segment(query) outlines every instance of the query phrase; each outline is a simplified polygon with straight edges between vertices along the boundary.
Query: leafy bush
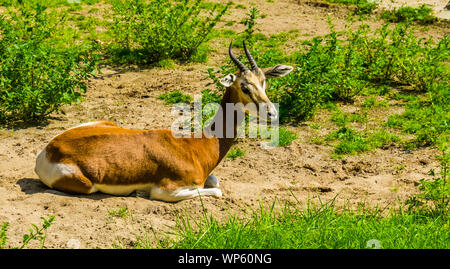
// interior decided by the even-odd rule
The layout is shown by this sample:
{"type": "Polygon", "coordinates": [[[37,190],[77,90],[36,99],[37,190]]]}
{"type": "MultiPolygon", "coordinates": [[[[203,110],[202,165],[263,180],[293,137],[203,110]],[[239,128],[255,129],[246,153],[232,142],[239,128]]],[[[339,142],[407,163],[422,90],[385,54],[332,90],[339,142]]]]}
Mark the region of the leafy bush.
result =
{"type": "Polygon", "coordinates": [[[417,8],[405,6],[399,8],[395,8],[391,11],[392,10],[387,10],[382,13],[381,18],[385,19],[388,21],[398,23],[398,22],[413,21],[417,21],[422,24],[430,24],[438,20],[432,14],[433,10],[429,7],[424,4],[417,8]]]}
{"type": "Polygon", "coordinates": [[[342,4],[355,6],[356,8],[356,14],[369,14],[374,10],[377,5],[378,4],[374,1],[364,0],[325,0],[328,2],[333,3],[337,3],[342,4]]]}
{"type": "Polygon", "coordinates": [[[76,33],[65,25],[65,13],[58,11],[47,12],[45,7],[38,4],[34,5],[24,4],[19,7],[8,10],[7,15],[0,16],[0,122],[20,120],[26,121],[38,120],[51,113],[60,109],[61,105],[79,101],[82,93],[86,92],[86,81],[95,74],[96,66],[98,60],[97,47],[94,43],[77,44],[75,40],[76,33]]]}
{"type": "Polygon", "coordinates": [[[373,132],[368,132],[360,133],[349,127],[343,126],[336,130],[330,133],[323,138],[315,139],[317,143],[321,144],[325,141],[339,141],[335,146],[334,154],[340,155],[360,153],[370,151],[377,148],[380,148],[390,143],[399,142],[400,138],[384,130],[377,130],[373,132]]]}
{"type": "Polygon", "coordinates": [[[114,14],[114,23],[111,32],[114,41],[109,47],[109,51],[112,55],[112,61],[118,63],[154,63],[165,59],[190,60],[198,51],[199,47],[207,41],[209,34],[228,8],[230,4],[221,7],[214,5],[205,15],[201,6],[202,0],[174,0],[170,1],[162,0],[154,0],[150,1],[142,0],[111,0],[114,14]]]}
{"type": "Polygon", "coordinates": [[[165,104],[169,104],[186,103],[190,103],[193,99],[192,97],[181,92],[177,90],[176,90],[169,93],[162,94],[158,96],[158,99],[166,101],[165,102],[165,104]]]}
{"type": "MultiPolygon", "coordinates": [[[[260,11],[253,7],[254,8],[251,8],[246,18],[244,18],[241,22],[246,28],[242,36],[242,39],[246,41],[250,46],[253,45],[254,41],[254,35],[256,31],[259,31],[259,29],[255,28],[256,24],[256,18],[257,20],[260,11]]],[[[241,42],[236,42],[237,44],[241,44],[241,42]]]]}
{"type": "Polygon", "coordinates": [[[304,43],[307,51],[297,51],[293,57],[293,61],[297,67],[292,74],[273,82],[268,92],[273,101],[280,104],[280,122],[296,122],[309,119],[315,112],[316,108],[331,101],[339,101],[352,102],[355,96],[368,91],[366,89],[375,87],[387,89],[384,85],[408,85],[416,91],[427,92],[434,98],[445,99],[450,75],[445,64],[448,60],[450,55],[449,39],[446,35],[436,43],[432,38],[426,39],[417,38],[409,24],[399,24],[392,28],[388,22],[377,30],[371,31],[369,26],[364,24],[354,31],[350,30],[338,33],[331,26],[331,32],[323,37],[315,37],[310,41],[304,43]],[[443,93],[442,88],[447,88],[443,93]]]}

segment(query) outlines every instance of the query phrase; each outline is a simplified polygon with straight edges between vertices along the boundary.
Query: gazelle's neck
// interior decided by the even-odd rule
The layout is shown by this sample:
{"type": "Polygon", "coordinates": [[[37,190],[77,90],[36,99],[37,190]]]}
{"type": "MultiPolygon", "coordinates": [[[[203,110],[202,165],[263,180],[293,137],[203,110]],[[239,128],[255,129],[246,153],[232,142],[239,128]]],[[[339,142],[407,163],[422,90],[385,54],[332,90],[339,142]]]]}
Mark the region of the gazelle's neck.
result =
{"type": "Polygon", "coordinates": [[[222,113],[218,112],[216,113],[210,126],[206,127],[204,131],[210,130],[214,130],[217,138],[219,142],[219,158],[217,164],[221,161],[230,149],[237,137],[238,128],[242,123],[245,117],[239,117],[236,112],[233,108],[227,106],[228,103],[234,105],[239,102],[232,89],[227,87],[224,94],[220,105],[222,113]],[[216,129],[218,124],[222,124],[222,128],[216,129]],[[228,111],[229,109],[233,109],[233,111],[228,111]],[[232,128],[232,130],[228,129],[232,128]]]}

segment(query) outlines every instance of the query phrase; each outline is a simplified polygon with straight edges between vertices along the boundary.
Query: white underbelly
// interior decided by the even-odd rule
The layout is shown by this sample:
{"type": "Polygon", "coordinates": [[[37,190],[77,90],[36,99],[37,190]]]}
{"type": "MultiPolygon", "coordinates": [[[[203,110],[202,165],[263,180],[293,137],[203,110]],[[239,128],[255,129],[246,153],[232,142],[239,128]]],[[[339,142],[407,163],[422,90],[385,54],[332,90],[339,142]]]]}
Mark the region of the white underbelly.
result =
{"type": "Polygon", "coordinates": [[[97,184],[94,184],[92,192],[100,191],[100,192],[113,195],[127,195],[135,191],[139,191],[150,192],[150,191],[154,184],[152,183],[133,184],[127,185],[119,185],[101,184],[95,183],[97,184]]]}

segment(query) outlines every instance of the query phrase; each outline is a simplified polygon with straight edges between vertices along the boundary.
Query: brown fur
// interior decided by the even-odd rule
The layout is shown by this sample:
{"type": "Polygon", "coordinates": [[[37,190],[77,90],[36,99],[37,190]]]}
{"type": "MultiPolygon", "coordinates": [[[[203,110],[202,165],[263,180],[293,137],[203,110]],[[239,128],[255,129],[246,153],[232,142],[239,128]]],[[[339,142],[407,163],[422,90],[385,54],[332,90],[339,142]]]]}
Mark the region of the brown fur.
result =
{"type": "MultiPolygon", "coordinates": [[[[78,127],[70,129],[54,138],[47,146],[47,158],[53,163],[62,163],[74,165],[80,169],[82,175],[76,175],[58,180],[52,187],[63,191],[81,193],[87,193],[93,183],[112,185],[126,185],[142,183],[156,183],[161,189],[172,190],[185,186],[193,186],[202,187],[211,171],[218,165],[233,144],[234,139],[230,138],[203,137],[199,138],[175,138],[169,130],[136,130],[121,128],[111,122],[99,122],[98,124],[78,127]]],[[[226,106],[223,104],[235,102],[236,95],[232,94],[233,89],[227,89],[222,102],[225,113],[226,106]]],[[[241,123],[235,122],[235,130],[241,123]]]]}

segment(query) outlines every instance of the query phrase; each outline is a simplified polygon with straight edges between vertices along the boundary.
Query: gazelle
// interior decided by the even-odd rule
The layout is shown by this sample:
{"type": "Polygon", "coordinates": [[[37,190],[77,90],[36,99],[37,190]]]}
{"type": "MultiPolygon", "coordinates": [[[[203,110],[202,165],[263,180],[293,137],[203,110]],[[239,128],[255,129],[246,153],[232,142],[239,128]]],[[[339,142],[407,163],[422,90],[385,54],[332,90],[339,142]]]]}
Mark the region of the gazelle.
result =
{"type": "MultiPolygon", "coordinates": [[[[138,190],[148,192],[151,199],[173,202],[202,195],[222,196],[217,178],[210,174],[225,156],[235,140],[238,128],[243,121],[234,119],[234,137],[230,138],[225,135],[227,131],[224,124],[223,135],[207,136],[210,126],[202,130],[201,138],[189,137],[175,138],[169,130],[137,130],[120,128],[114,122],[100,121],[80,125],[67,130],[53,138],[37,157],[35,171],[43,183],[51,188],[71,193],[91,194],[98,191],[114,195],[126,195],[138,190]]],[[[231,42],[228,55],[240,71],[235,74],[229,74],[219,81],[226,87],[221,104],[222,112],[220,122],[227,122],[226,103],[246,105],[250,103],[267,106],[268,115],[272,119],[277,119],[277,111],[265,93],[266,84],[265,78],[280,77],[292,71],[292,66],[278,65],[265,71],[259,68],[244,43],[244,49],[251,66],[250,70],[233,55],[231,42]]],[[[218,122],[215,117],[213,122],[218,122]]]]}

